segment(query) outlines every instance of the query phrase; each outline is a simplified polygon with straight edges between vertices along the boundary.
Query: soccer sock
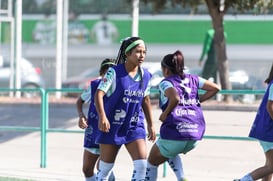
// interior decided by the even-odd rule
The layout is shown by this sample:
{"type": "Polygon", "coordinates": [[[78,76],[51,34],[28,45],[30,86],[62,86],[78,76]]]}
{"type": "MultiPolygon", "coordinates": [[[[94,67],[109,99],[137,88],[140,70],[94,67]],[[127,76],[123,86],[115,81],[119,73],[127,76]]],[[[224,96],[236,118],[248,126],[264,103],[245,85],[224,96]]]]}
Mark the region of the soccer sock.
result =
{"type": "Polygon", "coordinates": [[[158,167],[154,165],[152,165],[148,160],[147,165],[146,180],[147,181],[156,181],[157,179],[158,167]]]}
{"type": "Polygon", "coordinates": [[[85,180],[86,181],[96,181],[96,175],[94,175],[90,177],[86,177],[85,180]]]}
{"type": "Polygon", "coordinates": [[[115,181],[115,176],[113,170],[112,170],[110,174],[109,179],[108,181],[115,181]]]}
{"type": "Polygon", "coordinates": [[[146,159],[142,159],[138,160],[135,160],[133,161],[134,169],[131,181],[145,181],[146,172],[147,164],[147,163],[146,159]]]}
{"type": "Polygon", "coordinates": [[[251,175],[249,174],[246,175],[239,180],[241,181],[254,181],[251,175]]]}
{"type": "Polygon", "coordinates": [[[114,165],[114,163],[107,163],[101,160],[100,159],[99,166],[99,170],[97,174],[97,181],[108,181],[109,176],[112,171],[112,169],[114,165]]]}
{"type": "Polygon", "coordinates": [[[177,155],[173,158],[170,158],[168,161],[169,166],[171,167],[177,178],[177,180],[185,179],[182,162],[180,157],[181,156],[177,155]]]}

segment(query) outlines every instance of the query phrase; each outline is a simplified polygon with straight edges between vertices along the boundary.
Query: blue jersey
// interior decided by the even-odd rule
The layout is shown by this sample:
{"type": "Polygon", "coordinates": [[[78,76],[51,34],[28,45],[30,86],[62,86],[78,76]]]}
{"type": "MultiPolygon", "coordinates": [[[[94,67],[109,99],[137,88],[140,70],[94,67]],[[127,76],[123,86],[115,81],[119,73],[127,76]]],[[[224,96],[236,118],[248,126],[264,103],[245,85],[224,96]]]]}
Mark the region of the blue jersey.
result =
{"type": "Polygon", "coordinates": [[[99,145],[95,143],[96,137],[98,133],[98,115],[95,106],[94,96],[96,92],[98,86],[101,79],[97,79],[92,81],[91,80],[90,86],[91,90],[90,94],[90,101],[88,113],[88,126],[85,130],[84,141],[84,147],[89,148],[99,148],[99,145]]]}
{"type": "Polygon", "coordinates": [[[273,81],[271,81],[265,93],[261,103],[258,110],[253,124],[249,134],[250,137],[255,138],[260,140],[269,142],[273,142],[273,121],[268,112],[266,107],[268,100],[269,100],[273,101],[273,81]]]}
{"type": "Polygon", "coordinates": [[[110,123],[110,129],[108,133],[103,132],[99,131],[99,134],[97,138],[97,143],[108,144],[122,145],[133,141],[137,139],[145,139],[146,133],[144,123],[144,114],[142,108],[142,103],[151,75],[146,69],[139,68],[140,80],[131,77],[127,72],[123,63],[118,65],[110,68],[101,82],[98,88],[106,93],[104,97],[104,107],[106,115],[110,123]],[[110,87],[104,85],[109,85],[109,80],[111,82],[110,87]],[[106,90],[105,87],[109,87],[106,90]],[[107,77],[112,77],[108,79],[107,77]]]}
{"type": "MultiPolygon", "coordinates": [[[[200,103],[198,94],[199,84],[199,77],[194,75],[189,74],[185,74],[185,78],[181,79],[181,77],[177,75],[171,76],[164,79],[161,83],[167,81],[171,83],[176,90],[180,98],[180,102],[178,104],[167,117],[165,121],[162,124],[160,130],[160,137],[164,139],[175,140],[199,140],[203,137],[205,130],[205,122],[200,103]]],[[[165,110],[168,104],[168,100],[163,102],[160,98],[160,106],[163,112],[165,110]]],[[[161,85],[160,93],[162,98],[166,89],[164,89],[164,85],[161,85]]]]}

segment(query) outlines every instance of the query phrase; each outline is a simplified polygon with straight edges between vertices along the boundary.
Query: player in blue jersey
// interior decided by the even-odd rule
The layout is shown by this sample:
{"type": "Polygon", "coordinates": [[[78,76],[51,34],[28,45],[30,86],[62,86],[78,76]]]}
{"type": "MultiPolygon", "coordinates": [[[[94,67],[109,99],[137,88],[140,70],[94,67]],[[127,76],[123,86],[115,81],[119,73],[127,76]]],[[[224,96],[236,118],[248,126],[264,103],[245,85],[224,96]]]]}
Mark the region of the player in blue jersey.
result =
{"type": "MultiPolygon", "coordinates": [[[[83,166],[82,169],[83,172],[85,177],[85,181],[95,181],[96,179],[96,175],[94,171],[95,166],[100,154],[99,145],[95,143],[95,139],[97,135],[98,129],[98,118],[96,110],[94,103],[94,95],[96,91],[98,85],[101,80],[101,77],[103,77],[109,67],[111,67],[115,64],[114,60],[108,58],[103,60],[100,66],[99,75],[100,73],[100,78],[91,81],[90,85],[88,89],[84,90],[80,97],[77,100],[76,104],[77,110],[79,117],[78,126],[83,129],[85,129],[84,140],[83,166]],[[83,112],[83,104],[85,103],[89,103],[89,108],[88,115],[87,118],[83,112]]],[[[113,172],[109,178],[109,181],[114,181],[115,177],[113,172]]]]}
{"type": "Polygon", "coordinates": [[[148,140],[154,141],[156,137],[155,130],[152,119],[151,106],[149,96],[149,89],[148,85],[151,75],[147,70],[142,68],[141,65],[145,58],[146,54],[146,47],[144,41],[138,37],[130,37],[122,41],[118,55],[117,60],[118,65],[110,68],[99,85],[95,97],[96,106],[99,118],[99,127],[100,133],[97,138],[97,141],[100,145],[101,154],[99,166],[98,179],[100,181],[107,180],[114,165],[116,157],[121,146],[124,144],[133,161],[134,169],[132,176],[132,180],[137,181],[145,181],[147,152],[146,143],[146,131],[144,123],[144,115],[146,119],[148,135],[148,140]]]}
{"type": "Polygon", "coordinates": [[[249,136],[258,140],[260,144],[264,151],[266,160],[265,165],[254,170],[251,173],[247,174],[240,179],[236,179],[233,181],[252,181],[260,179],[263,181],[270,181],[272,180],[273,168],[273,64],[272,64],[270,72],[265,82],[268,86],[258,110],[253,124],[249,134],[249,136]]]}
{"type": "Polygon", "coordinates": [[[182,162],[179,155],[181,153],[185,154],[191,150],[196,146],[197,141],[202,139],[205,131],[205,122],[200,103],[214,96],[220,89],[218,85],[212,82],[192,74],[184,74],[184,59],[183,55],[179,50],[171,54],[166,55],[161,62],[162,71],[165,78],[159,83],[160,99],[160,105],[162,112],[158,119],[162,122],[160,129],[160,137],[153,146],[148,157],[147,172],[147,180],[152,181],[157,181],[157,170],[159,165],[167,161],[176,175],[178,181],[185,181],[185,177],[183,171],[182,162]],[[206,92],[199,97],[198,92],[199,88],[206,92]]]}

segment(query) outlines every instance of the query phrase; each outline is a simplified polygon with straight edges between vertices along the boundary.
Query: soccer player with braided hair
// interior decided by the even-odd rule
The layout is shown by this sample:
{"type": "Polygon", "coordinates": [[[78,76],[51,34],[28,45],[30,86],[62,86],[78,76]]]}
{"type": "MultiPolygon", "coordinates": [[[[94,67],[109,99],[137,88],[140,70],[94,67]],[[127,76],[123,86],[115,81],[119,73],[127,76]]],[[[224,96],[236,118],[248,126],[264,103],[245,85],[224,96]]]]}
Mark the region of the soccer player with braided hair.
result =
{"type": "Polygon", "coordinates": [[[95,97],[96,107],[99,118],[99,122],[98,126],[100,131],[96,141],[100,146],[100,159],[98,177],[99,181],[107,180],[108,179],[115,162],[116,157],[121,146],[124,144],[133,161],[134,170],[133,171],[131,180],[136,181],[144,181],[146,173],[146,160],[147,156],[146,139],[146,131],[144,123],[144,115],[147,122],[148,140],[153,141],[156,139],[155,130],[152,119],[151,106],[149,96],[149,87],[148,85],[151,75],[147,70],[141,67],[146,55],[146,47],[144,41],[138,37],[129,37],[122,41],[116,61],[117,65],[109,69],[98,87],[95,97]]]}

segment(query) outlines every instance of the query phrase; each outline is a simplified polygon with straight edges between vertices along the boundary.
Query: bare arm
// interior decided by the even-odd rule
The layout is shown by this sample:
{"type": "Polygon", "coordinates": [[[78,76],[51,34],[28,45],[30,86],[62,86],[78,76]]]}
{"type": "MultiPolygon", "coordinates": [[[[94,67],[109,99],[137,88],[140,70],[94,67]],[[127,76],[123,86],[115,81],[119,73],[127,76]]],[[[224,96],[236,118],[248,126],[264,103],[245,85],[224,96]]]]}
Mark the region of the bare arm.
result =
{"type": "Polygon", "coordinates": [[[98,126],[99,130],[103,131],[104,132],[109,132],[110,126],[110,124],[106,116],[104,108],[103,96],[105,95],[105,91],[104,93],[103,91],[98,89],[96,92],[95,97],[95,102],[96,108],[99,118],[98,126]]]}
{"type": "Polygon", "coordinates": [[[272,120],[273,120],[273,101],[272,100],[268,100],[266,107],[267,110],[272,120]]]}
{"type": "Polygon", "coordinates": [[[203,102],[209,99],[215,95],[216,95],[217,92],[220,91],[220,87],[216,84],[210,81],[206,80],[202,88],[202,89],[206,91],[205,93],[200,96],[200,102],[203,102]]]}
{"type": "Polygon", "coordinates": [[[148,135],[148,140],[152,141],[153,142],[155,141],[156,137],[155,128],[153,123],[153,119],[151,109],[152,109],[151,106],[150,98],[149,96],[145,96],[142,103],[142,107],[144,112],[147,123],[148,135]]]}
{"type": "Polygon", "coordinates": [[[83,129],[87,128],[88,124],[87,123],[87,119],[83,112],[83,108],[84,100],[83,101],[81,97],[79,97],[76,102],[76,106],[79,118],[78,122],[78,126],[83,129]]]}
{"type": "Polygon", "coordinates": [[[159,118],[162,122],[165,121],[166,118],[178,104],[180,100],[180,98],[175,88],[171,87],[169,88],[165,91],[165,95],[168,99],[169,100],[168,104],[166,108],[162,113],[159,118]]]}

